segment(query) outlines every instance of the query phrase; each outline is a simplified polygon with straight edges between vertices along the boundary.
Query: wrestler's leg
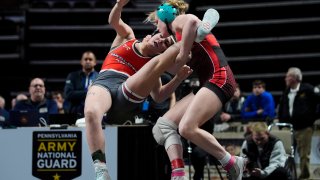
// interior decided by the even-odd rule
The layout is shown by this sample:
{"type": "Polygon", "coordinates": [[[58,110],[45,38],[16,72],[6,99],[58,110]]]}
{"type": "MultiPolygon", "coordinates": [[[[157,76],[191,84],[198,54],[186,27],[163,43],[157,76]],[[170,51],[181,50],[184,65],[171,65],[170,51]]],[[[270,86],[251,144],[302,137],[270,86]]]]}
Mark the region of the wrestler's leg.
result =
{"type": "Polygon", "coordinates": [[[193,100],[190,104],[179,125],[179,131],[183,137],[184,137],[211,154],[215,157],[219,159],[224,155],[225,151],[223,147],[219,144],[212,134],[204,130],[199,127],[216,114],[221,108],[222,104],[220,100],[217,95],[207,88],[202,87],[198,92],[193,100]]]}
{"type": "MultiPolygon", "coordinates": [[[[178,126],[182,117],[186,110],[188,106],[191,102],[194,97],[194,95],[195,94],[191,93],[189,94],[180,100],[167,112],[163,115],[164,118],[173,122],[178,126]]],[[[168,146],[166,150],[170,160],[171,161],[175,159],[183,158],[183,149],[181,145],[179,144],[170,144],[166,145],[168,146]]]]}
{"type": "Polygon", "coordinates": [[[219,98],[214,92],[207,88],[203,86],[198,92],[195,96],[193,100],[190,104],[179,125],[179,131],[181,135],[187,139],[215,157],[230,174],[232,177],[232,179],[241,179],[242,175],[246,162],[246,160],[240,157],[236,157],[232,156],[226,151],[212,134],[199,128],[203,124],[216,114],[222,107],[222,103],[219,98]]]}
{"type": "Polygon", "coordinates": [[[156,84],[158,84],[160,76],[170,67],[174,65],[174,61],[176,57],[179,52],[179,45],[177,45],[181,43],[176,43],[168,48],[166,51],[159,55],[153,58],[147,63],[137,72],[133,75],[127,79],[126,84],[129,89],[136,94],[142,97],[147,97],[150,93],[156,84]]]}
{"type": "Polygon", "coordinates": [[[101,150],[104,154],[105,145],[105,141],[104,134],[102,128],[101,122],[104,114],[106,112],[110,109],[112,102],[111,96],[108,90],[107,89],[100,86],[99,86],[94,85],[89,88],[86,98],[85,103],[85,107],[84,111],[85,115],[86,131],[86,136],[89,148],[91,154],[99,150],[101,150]]]}
{"type": "Polygon", "coordinates": [[[105,149],[105,139],[101,123],[104,113],[110,109],[112,103],[111,96],[108,90],[100,86],[94,85],[89,88],[86,96],[84,114],[85,112],[86,134],[87,141],[94,165],[96,179],[111,180],[110,176],[108,172],[106,164],[105,149]]]}
{"type": "Polygon", "coordinates": [[[176,177],[184,177],[184,172],[183,149],[182,144],[179,134],[178,136],[177,128],[180,121],[187,108],[187,107],[194,97],[194,93],[190,93],[190,94],[186,96],[176,103],[168,112],[164,114],[164,116],[159,118],[156,124],[153,129],[153,133],[154,137],[159,144],[165,146],[166,151],[171,163],[172,173],[172,180],[176,177]]]}

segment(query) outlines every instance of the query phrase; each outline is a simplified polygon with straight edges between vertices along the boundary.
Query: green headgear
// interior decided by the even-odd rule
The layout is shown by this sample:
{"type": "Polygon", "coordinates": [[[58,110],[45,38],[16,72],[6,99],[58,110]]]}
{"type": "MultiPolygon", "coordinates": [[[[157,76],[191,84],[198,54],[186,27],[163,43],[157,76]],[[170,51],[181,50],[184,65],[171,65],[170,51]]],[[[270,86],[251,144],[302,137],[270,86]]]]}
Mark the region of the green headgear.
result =
{"type": "Polygon", "coordinates": [[[157,15],[160,20],[166,23],[170,23],[175,19],[178,14],[178,12],[176,8],[168,3],[164,3],[160,5],[157,10],[157,15]]]}

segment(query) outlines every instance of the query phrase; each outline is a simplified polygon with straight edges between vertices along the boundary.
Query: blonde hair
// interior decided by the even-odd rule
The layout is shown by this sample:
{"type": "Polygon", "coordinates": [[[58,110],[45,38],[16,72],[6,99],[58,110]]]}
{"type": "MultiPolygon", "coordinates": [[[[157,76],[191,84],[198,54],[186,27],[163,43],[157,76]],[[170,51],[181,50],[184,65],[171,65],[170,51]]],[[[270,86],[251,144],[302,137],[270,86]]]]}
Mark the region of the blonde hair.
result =
{"type": "MultiPolygon", "coordinates": [[[[179,15],[181,14],[185,14],[189,7],[189,4],[183,0],[165,0],[167,1],[163,1],[163,3],[167,3],[175,7],[176,8],[177,8],[179,15]]],[[[156,15],[156,10],[153,11],[148,13],[147,12],[147,17],[144,21],[144,23],[149,23],[149,22],[154,24],[156,15]]]]}
{"type": "Polygon", "coordinates": [[[255,122],[251,124],[250,127],[251,131],[257,133],[261,133],[268,132],[268,127],[266,123],[264,122],[255,122]]]}
{"type": "Polygon", "coordinates": [[[177,8],[179,14],[185,14],[189,7],[189,4],[183,0],[168,0],[163,3],[167,3],[175,7],[176,8],[177,8]]]}

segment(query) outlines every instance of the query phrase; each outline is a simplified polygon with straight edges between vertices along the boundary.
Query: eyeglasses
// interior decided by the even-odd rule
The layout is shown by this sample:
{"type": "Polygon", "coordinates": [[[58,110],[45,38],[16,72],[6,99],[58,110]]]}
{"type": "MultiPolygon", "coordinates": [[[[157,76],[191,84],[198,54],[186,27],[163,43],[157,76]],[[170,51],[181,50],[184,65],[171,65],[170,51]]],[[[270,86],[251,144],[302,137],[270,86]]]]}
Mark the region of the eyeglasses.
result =
{"type": "Polygon", "coordinates": [[[35,84],[30,86],[36,88],[39,86],[41,88],[43,88],[45,86],[41,84],[35,84]]]}

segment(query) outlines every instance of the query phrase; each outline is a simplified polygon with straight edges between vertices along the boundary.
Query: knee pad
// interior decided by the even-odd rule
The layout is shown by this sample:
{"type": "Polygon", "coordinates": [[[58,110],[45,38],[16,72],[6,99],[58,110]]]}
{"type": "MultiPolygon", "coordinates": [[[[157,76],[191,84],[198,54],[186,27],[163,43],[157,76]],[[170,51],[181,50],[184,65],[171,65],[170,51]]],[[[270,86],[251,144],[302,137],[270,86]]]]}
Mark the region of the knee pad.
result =
{"type": "Polygon", "coordinates": [[[158,144],[163,145],[164,145],[166,150],[167,150],[168,147],[174,144],[177,144],[182,145],[180,138],[180,137],[177,132],[177,126],[174,122],[164,119],[166,118],[160,117],[155,125],[152,130],[154,138],[158,144]]]}

